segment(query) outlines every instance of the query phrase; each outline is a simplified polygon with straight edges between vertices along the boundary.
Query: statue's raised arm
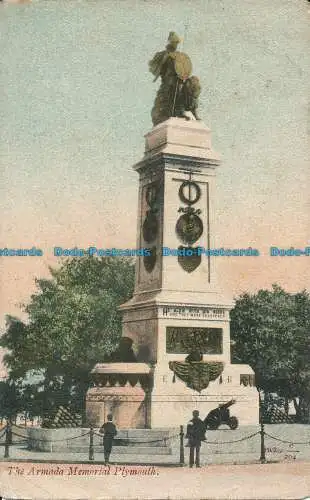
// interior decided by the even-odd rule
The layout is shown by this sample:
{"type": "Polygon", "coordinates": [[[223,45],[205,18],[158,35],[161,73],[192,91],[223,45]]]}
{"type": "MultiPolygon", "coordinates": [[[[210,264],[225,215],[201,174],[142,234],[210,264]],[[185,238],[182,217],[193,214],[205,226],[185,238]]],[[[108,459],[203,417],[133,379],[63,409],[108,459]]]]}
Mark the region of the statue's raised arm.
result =
{"type": "Polygon", "coordinates": [[[149,63],[149,70],[154,76],[154,82],[160,75],[161,79],[161,84],[156,97],[152,111],[152,119],[154,126],[162,122],[173,116],[189,119],[199,119],[197,115],[198,98],[200,93],[200,85],[199,80],[196,76],[191,76],[192,70],[192,64],[188,55],[176,49],[181,40],[176,33],[170,32],[165,51],[157,52],[149,63]]]}

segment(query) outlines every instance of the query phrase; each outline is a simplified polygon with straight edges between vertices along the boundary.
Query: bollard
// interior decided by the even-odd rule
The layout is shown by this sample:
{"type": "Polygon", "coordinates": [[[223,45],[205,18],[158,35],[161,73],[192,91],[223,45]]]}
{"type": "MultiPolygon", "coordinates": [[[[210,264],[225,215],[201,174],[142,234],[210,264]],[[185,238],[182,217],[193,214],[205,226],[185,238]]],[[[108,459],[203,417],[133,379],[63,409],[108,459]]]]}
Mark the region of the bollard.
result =
{"type": "Polygon", "coordinates": [[[261,447],[260,462],[262,463],[266,463],[265,448],[264,436],[265,436],[264,424],[261,419],[260,425],[261,427],[260,431],[261,441],[261,447]]]}
{"type": "Polygon", "coordinates": [[[184,454],[184,434],[183,425],[181,425],[180,428],[180,465],[183,466],[185,465],[184,454]]]}
{"type": "Polygon", "coordinates": [[[9,458],[9,447],[12,443],[12,431],[10,423],[7,423],[6,429],[5,432],[5,447],[4,458],[9,458]]]}
{"type": "Polygon", "coordinates": [[[89,444],[89,460],[93,461],[94,459],[94,442],[93,444],[94,438],[94,431],[92,425],[90,428],[90,434],[89,432],[90,437],[89,444]]]}

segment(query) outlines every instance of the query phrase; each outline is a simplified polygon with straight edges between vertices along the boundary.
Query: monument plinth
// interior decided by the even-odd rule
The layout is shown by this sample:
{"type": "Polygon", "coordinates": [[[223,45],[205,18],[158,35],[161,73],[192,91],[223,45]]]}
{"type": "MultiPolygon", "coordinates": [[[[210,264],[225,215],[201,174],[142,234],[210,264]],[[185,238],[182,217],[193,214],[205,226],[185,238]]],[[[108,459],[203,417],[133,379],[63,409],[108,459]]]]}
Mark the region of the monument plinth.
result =
{"type": "Polygon", "coordinates": [[[117,423],[119,429],[138,428],[143,428],[147,427],[148,418],[147,414],[148,408],[148,401],[146,395],[148,393],[150,377],[150,367],[144,363],[101,363],[96,365],[91,372],[95,385],[87,391],[86,404],[86,416],[89,424],[98,427],[107,419],[107,415],[112,413],[117,423]]]}
{"type": "Polygon", "coordinates": [[[132,339],[136,348],[138,361],[153,364],[153,387],[150,397],[150,408],[147,425],[151,427],[168,427],[186,422],[195,407],[205,416],[213,407],[232,399],[236,401],[234,412],[241,424],[252,424],[258,422],[258,395],[253,383],[253,371],[248,365],[232,365],[230,355],[229,313],[234,303],[224,299],[218,291],[216,282],[215,259],[208,251],[214,248],[214,186],[216,169],[219,164],[219,156],[212,150],[210,131],[201,121],[187,121],[181,118],[172,117],[154,127],[145,137],[146,146],[144,158],[134,166],[140,177],[138,219],[137,248],[145,248],[145,256],[137,258],[134,297],[121,307],[123,318],[123,335],[132,339]],[[195,360],[195,352],[201,356],[195,360]]]}

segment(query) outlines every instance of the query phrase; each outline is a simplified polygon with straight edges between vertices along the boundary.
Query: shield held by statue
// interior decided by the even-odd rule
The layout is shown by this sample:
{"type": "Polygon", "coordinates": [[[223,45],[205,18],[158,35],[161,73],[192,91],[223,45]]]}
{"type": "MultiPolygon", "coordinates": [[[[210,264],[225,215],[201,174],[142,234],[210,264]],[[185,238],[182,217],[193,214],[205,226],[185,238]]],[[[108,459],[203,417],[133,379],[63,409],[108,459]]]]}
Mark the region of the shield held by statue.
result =
{"type": "Polygon", "coordinates": [[[180,80],[185,81],[189,78],[192,72],[192,64],[190,59],[188,55],[182,52],[176,52],[174,55],[174,65],[176,74],[180,80]]]}

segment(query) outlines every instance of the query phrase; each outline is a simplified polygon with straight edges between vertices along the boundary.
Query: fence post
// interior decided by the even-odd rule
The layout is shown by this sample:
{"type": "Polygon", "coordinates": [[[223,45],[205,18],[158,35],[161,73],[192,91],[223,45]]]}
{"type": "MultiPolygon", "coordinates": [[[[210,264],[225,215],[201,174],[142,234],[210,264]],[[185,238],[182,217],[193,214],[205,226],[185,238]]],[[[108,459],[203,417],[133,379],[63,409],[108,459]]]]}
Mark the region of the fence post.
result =
{"type": "Polygon", "coordinates": [[[6,426],[5,433],[5,447],[4,458],[9,458],[9,447],[12,443],[12,431],[10,423],[8,422],[6,426]]]}
{"type": "Polygon", "coordinates": [[[94,442],[93,444],[94,436],[94,431],[92,426],[91,425],[90,430],[89,437],[90,435],[89,445],[89,460],[94,460],[94,442]]]}
{"type": "Polygon", "coordinates": [[[261,447],[260,462],[262,463],[266,463],[265,448],[265,439],[264,441],[265,433],[264,424],[261,418],[260,427],[261,427],[260,431],[261,443],[261,447]]]}
{"type": "Polygon", "coordinates": [[[260,436],[261,443],[260,460],[261,463],[266,463],[265,448],[265,443],[264,439],[265,435],[264,423],[264,419],[265,411],[264,413],[265,405],[265,399],[264,402],[262,401],[261,392],[258,388],[259,400],[259,410],[260,436]]]}
{"type": "Polygon", "coordinates": [[[185,462],[184,457],[184,432],[183,425],[181,425],[180,428],[180,463],[181,466],[184,466],[185,462]]]}

